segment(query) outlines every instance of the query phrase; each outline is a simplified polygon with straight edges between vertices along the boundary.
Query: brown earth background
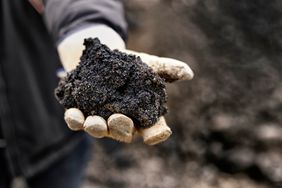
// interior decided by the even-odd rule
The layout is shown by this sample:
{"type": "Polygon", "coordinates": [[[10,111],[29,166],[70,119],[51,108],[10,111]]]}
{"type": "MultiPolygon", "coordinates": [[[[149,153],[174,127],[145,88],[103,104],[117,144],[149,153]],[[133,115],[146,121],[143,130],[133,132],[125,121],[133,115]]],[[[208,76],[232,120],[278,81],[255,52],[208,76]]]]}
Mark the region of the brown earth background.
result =
{"type": "Polygon", "coordinates": [[[277,188],[282,187],[282,88],[281,80],[282,68],[282,1],[276,0],[238,0],[234,1],[218,0],[125,0],[126,13],[129,24],[129,33],[128,48],[161,56],[173,57],[188,63],[195,72],[195,78],[191,81],[181,82],[167,85],[169,113],[166,117],[169,125],[173,131],[171,138],[164,143],[153,147],[144,145],[140,139],[136,139],[132,144],[122,144],[105,139],[94,140],[94,149],[92,159],[88,169],[85,187],[108,188],[234,188],[277,188]]]}

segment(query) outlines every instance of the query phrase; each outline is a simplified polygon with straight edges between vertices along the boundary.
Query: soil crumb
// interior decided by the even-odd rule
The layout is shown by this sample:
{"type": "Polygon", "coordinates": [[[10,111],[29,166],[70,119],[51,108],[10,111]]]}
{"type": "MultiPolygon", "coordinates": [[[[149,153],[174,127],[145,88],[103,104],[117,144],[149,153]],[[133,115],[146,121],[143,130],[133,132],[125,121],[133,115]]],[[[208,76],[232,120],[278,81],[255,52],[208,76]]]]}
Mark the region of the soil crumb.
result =
{"type": "Polygon", "coordinates": [[[157,122],[158,118],[168,112],[165,104],[167,100],[167,95],[164,80],[136,56],[123,53],[117,50],[111,50],[100,42],[97,38],[89,38],[84,40],[85,49],[80,59],[79,65],[65,77],[61,79],[58,86],[55,90],[55,95],[60,104],[67,108],[77,108],[81,110],[85,116],[94,115],[98,115],[107,118],[114,113],[122,113],[132,118],[136,125],[140,127],[148,127],[157,122]]]}

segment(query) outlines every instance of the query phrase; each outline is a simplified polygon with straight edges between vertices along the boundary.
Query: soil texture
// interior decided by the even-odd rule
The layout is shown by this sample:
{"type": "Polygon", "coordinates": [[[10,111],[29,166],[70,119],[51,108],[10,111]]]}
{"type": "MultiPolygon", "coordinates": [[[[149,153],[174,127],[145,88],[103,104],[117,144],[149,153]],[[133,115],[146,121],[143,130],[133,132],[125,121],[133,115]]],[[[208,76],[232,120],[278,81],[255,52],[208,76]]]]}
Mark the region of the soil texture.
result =
{"type": "Polygon", "coordinates": [[[100,43],[98,39],[89,38],[84,40],[85,49],[80,59],[79,65],[64,78],[60,81],[58,86],[55,91],[55,95],[58,100],[66,109],[71,108],[77,108],[81,110],[85,116],[94,115],[98,115],[107,118],[114,113],[122,113],[132,118],[136,125],[140,127],[148,127],[156,123],[159,117],[167,112],[165,105],[167,97],[164,80],[159,76],[138,57],[126,54],[116,50],[112,51],[106,46],[100,43]]]}

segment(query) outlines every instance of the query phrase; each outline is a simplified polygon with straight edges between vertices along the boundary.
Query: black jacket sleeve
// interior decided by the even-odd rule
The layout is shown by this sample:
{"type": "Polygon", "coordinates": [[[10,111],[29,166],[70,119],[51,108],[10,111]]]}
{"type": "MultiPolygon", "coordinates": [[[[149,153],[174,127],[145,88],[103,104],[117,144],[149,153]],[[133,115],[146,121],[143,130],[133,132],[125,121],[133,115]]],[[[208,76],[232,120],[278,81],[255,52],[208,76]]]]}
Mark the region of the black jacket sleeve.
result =
{"type": "Polygon", "coordinates": [[[67,34],[72,32],[82,27],[86,27],[94,23],[102,23],[108,25],[112,28],[119,33],[124,40],[126,39],[127,26],[125,21],[123,8],[121,0],[58,0],[43,0],[45,8],[44,13],[44,18],[46,22],[48,28],[56,42],[62,40],[67,34]]]}

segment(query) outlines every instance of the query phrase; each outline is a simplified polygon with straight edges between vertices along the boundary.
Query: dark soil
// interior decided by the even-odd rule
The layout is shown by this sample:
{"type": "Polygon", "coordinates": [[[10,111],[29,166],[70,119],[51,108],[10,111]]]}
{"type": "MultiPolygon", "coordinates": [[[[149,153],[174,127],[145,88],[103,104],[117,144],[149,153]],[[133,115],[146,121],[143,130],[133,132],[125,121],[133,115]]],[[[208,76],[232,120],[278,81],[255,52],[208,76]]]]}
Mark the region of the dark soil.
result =
{"type": "Polygon", "coordinates": [[[160,116],[165,114],[167,110],[165,106],[167,96],[165,88],[165,84],[164,80],[154,73],[152,69],[142,62],[140,58],[133,55],[128,55],[116,50],[112,51],[106,46],[100,43],[97,38],[93,39],[89,38],[84,40],[85,49],[81,58],[78,66],[59,82],[59,86],[55,89],[55,94],[59,102],[66,108],[77,108],[81,110],[85,116],[92,115],[98,115],[107,118],[114,113],[122,113],[132,118],[135,122],[137,126],[146,127],[153,125],[157,121],[160,116]]]}
{"type": "Polygon", "coordinates": [[[142,51],[160,56],[172,57],[188,62],[195,74],[194,80],[167,85],[169,99],[168,104],[170,112],[166,117],[168,125],[172,128],[173,134],[166,142],[151,148],[138,142],[125,146],[112,143],[112,148],[117,148],[114,153],[108,154],[108,145],[102,145],[101,150],[95,151],[89,174],[92,187],[105,188],[111,187],[168,188],[282,188],[282,52],[282,1],[259,0],[255,1],[240,0],[236,1],[216,0],[166,0],[160,1],[142,0],[125,0],[129,23],[129,39],[128,48],[133,50],[142,51]],[[121,159],[126,160],[131,166],[127,164],[118,169],[121,159]],[[114,181],[113,185],[107,184],[114,181]]]}

